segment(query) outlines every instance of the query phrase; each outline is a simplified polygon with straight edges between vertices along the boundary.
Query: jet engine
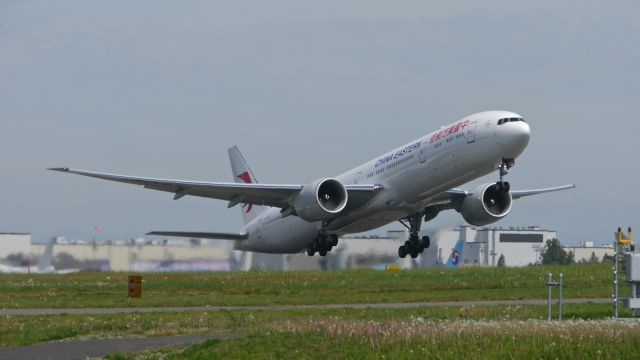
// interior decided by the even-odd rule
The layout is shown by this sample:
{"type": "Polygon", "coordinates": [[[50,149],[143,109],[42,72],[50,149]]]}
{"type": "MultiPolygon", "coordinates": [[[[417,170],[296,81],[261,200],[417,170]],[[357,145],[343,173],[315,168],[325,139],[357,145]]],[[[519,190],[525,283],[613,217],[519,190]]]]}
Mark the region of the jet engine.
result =
{"type": "Polygon", "coordinates": [[[500,190],[496,183],[479,185],[471,194],[466,196],[461,205],[460,211],[465,221],[474,226],[484,226],[495,222],[505,217],[510,212],[512,204],[512,197],[509,191],[500,190]]]}
{"type": "Polygon", "coordinates": [[[348,194],[344,185],[336,179],[327,178],[317,180],[303,187],[302,191],[298,194],[294,201],[294,205],[295,213],[301,218],[307,221],[318,221],[328,219],[339,213],[345,208],[348,198],[348,194]]]}

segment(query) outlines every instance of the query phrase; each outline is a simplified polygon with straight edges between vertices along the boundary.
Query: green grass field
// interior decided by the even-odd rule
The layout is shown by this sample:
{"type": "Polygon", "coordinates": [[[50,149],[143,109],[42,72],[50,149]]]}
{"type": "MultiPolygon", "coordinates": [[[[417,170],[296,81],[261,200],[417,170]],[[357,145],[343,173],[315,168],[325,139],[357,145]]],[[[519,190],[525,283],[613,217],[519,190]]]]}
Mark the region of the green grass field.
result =
{"type": "MultiPolygon", "coordinates": [[[[0,317],[0,346],[24,345],[76,337],[82,337],[151,336],[233,333],[257,334],[269,331],[278,331],[291,330],[286,324],[299,329],[309,323],[325,320],[338,324],[349,322],[361,322],[396,323],[416,319],[422,319],[438,323],[444,322],[495,321],[509,322],[515,321],[546,320],[546,306],[468,306],[466,307],[429,307],[406,309],[351,309],[252,311],[220,311],[177,313],[149,313],[93,315],[11,316],[0,317]]],[[[611,304],[566,304],[563,317],[568,320],[597,320],[611,317],[611,304]]],[[[627,311],[622,311],[621,316],[631,316],[627,311]]]]}
{"type": "MultiPolygon", "coordinates": [[[[351,358],[355,359],[370,358],[411,359],[422,358],[455,359],[465,358],[474,359],[491,359],[498,358],[521,359],[539,358],[546,359],[627,359],[637,358],[639,341],[637,324],[602,322],[590,323],[566,322],[559,325],[536,321],[522,322],[487,321],[467,323],[457,322],[434,323],[417,321],[403,323],[347,322],[334,327],[312,324],[303,329],[295,329],[289,332],[265,332],[240,339],[225,341],[210,341],[203,344],[161,352],[150,352],[139,354],[139,358],[198,359],[225,358],[275,359],[292,358],[309,358],[316,359],[351,358]]],[[[136,357],[112,355],[112,359],[136,357]]]]}
{"type": "MultiPolygon", "coordinates": [[[[473,358],[636,358],[640,343],[640,322],[630,319],[615,322],[609,319],[612,314],[612,304],[565,304],[563,322],[546,322],[546,306],[478,306],[428,307],[405,309],[329,309],[204,311],[180,313],[150,313],[91,315],[0,316],[0,346],[24,345],[62,339],[203,334],[244,334],[239,339],[209,341],[200,345],[174,347],[134,354],[111,354],[110,359],[142,358],[146,359],[279,358],[473,358]]],[[[561,267],[430,269],[390,272],[370,270],[306,272],[190,273],[144,274],[143,299],[127,299],[126,273],[84,273],[65,275],[0,275],[0,307],[9,308],[229,305],[312,304],[512,299],[544,299],[546,295],[546,274],[563,272],[565,276],[565,297],[609,298],[611,291],[611,266],[607,264],[586,264],[561,267]]],[[[622,308],[620,316],[629,318],[631,314],[622,308]]],[[[630,291],[623,286],[622,295],[630,291]]]]}
{"type": "Polygon", "coordinates": [[[585,265],[513,268],[480,268],[407,270],[390,272],[367,269],[323,272],[273,272],[263,271],[243,273],[165,273],[143,274],[143,297],[139,299],[127,299],[127,273],[92,272],[65,275],[7,274],[0,275],[0,308],[81,307],[179,306],[218,305],[261,305],[440,301],[511,299],[545,299],[546,293],[545,282],[550,271],[556,275],[562,271],[565,276],[565,297],[604,298],[612,295],[611,266],[606,264],[583,264],[585,265]]]}

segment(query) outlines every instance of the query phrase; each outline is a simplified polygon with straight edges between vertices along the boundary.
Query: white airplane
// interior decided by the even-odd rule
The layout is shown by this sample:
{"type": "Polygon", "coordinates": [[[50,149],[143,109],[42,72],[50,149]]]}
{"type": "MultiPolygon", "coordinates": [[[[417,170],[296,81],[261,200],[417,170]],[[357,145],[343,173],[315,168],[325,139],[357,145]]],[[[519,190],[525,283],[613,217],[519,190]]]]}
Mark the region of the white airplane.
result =
{"type": "Polygon", "coordinates": [[[481,226],[493,223],[505,217],[511,211],[512,199],[572,188],[576,185],[511,192],[509,183],[502,179],[529,143],[530,127],[519,114],[506,111],[489,111],[471,115],[382,155],[333,178],[321,178],[306,184],[262,184],[258,182],[236,146],[228,150],[235,183],[186,181],[127,176],[61,168],[48,169],[114,181],[140,185],[146,188],[174,193],[175,200],[187,195],[226,200],[229,208],[241,203],[245,225],[239,233],[224,233],[153,231],[147,235],[154,235],[236,240],[234,250],[270,253],[297,253],[306,250],[310,257],[317,253],[324,257],[338,242],[338,235],[368,231],[398,220],[409,229],[410,237],[397,251],[403,259],[407,254],[414,258],[430,245],[429,237],[419,237],[422,220],[431,221],[441,210],[454,209],[471,225],[481,226]],[[495,171],[499,170],[499,181],[481,185],[469,191],[456,187],[495,171]]]}

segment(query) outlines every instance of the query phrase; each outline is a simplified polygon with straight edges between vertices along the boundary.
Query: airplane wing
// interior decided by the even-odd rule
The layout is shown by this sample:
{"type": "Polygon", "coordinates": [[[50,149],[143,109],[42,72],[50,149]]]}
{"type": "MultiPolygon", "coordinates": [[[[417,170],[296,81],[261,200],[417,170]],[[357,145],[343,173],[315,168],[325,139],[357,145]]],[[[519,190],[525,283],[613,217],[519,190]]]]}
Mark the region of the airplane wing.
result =
{"type": "MultiPolygon", "coordinates": [[[[465,196],[470,194],[471,192],[467,190],[458,188],[455,188],[434,197],[427,207],[439,207],[441,210],[455,208],[456,204],[463,200],[465,196]]],[[[565,185],[556,187],[526,190],[515,190],[511,191],[512,199],[519,199],[523,197],[571,189],[577,187],[573,183],[568,185],[565,185]]]]}
{"type": "Polygon", "coordinates": [[[569,189],[577,187],[573,184],[569,184],[571,185],[567,185],[555,187],[539,189],[529,190],[525,190],[511,191],[513,199],[518,199],[523,197],[535,195],[552,192],[560,191],[569,189]]]}
{"type": "MultiPolygon", "coordinates": [[[[239,203],[247,203],[284,208],[291,206],[294,198],[302,189],[304,185],[293,184],[232,183],[222,182],[206,182],[162,179],[130,176],[86,171],[67,168],[50,168],[49,170],[86,176],[112,181],[138,185],[150,189],[174,193],[174,201],[186,195],[203,197],[229,201],[229,208],[239,203]]],[[[381,189],[381,185],[373,185],[360,184],[356,185],[345,185],[348,194],[359,198],[366,197],[371,198],[381,189]]]]}

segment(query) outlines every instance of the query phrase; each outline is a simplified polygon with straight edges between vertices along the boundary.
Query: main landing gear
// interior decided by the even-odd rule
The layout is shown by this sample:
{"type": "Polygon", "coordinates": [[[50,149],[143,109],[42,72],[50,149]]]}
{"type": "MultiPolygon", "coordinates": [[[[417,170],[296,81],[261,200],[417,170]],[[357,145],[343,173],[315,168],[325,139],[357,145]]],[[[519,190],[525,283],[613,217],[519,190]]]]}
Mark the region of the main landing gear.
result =
{"type": "Polygon", "coordinates": [[[503,159],[502,163],[499,167],[499,182],[496,183],[496,188],[499,192],[503,192],[506,193],[510,191],[510,186],[509,182],[504,181],[503,179],[508,173],[508,169],[514,165],[514,161],[512,160],[503,159]]]}
{"type": "Polygon", "coordinates": [[[338,244],[338,234],[328,234],[323,230],[321,230],[317,238],[308,246],[306,251],[308,256],[314,256],[317,251],[320,256],[326,256],[331,249],[338,244]]]}
{"type": "Polygon", "coordinates": [[[415,259],[419,254],[424,252],[424,249],[428,248],[430,244],[430,240],[428,236],[419,237],[418,233],[419,233],[422,221],[422,213],[417,213],[398,221],[408,229],[410,233],[409,239],[398,249],[398,254],[400,258],[404,258],[408,255],[415,259]]]}

